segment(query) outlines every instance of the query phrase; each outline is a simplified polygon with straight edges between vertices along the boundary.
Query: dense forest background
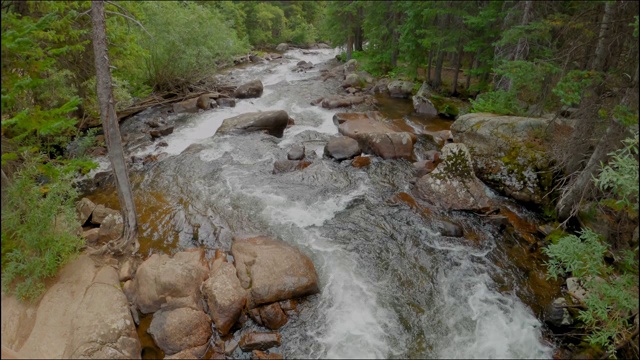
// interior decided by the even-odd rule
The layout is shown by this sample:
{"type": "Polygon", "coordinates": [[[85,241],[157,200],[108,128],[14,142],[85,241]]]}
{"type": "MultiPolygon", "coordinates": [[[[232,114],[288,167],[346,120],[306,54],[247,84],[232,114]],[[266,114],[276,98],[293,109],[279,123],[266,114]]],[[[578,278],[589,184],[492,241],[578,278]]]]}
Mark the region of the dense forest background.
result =
{"type": "MultiPolygon", "coordinates": [[[[544,213],[564,224],[578,212],[581,201],[603,199],[616,214],[613,223],[638,222],[638,1],[475,1],[209,1],[128,1],[106,2],[108,44],[117,110],[123,110],[155,92],[177,92],[233,63],[234,58],[249,52],[259,53],[283,42],[303,48],[320,41],[343,48],[340,60],[357,59],[362,68],[374,76],[426,81],[436,93],[471,100],[472,111],[524,116],[551,114],[575,120],[575,130],[552,149],[558,161],[557,168],[562,177],[553,206],[544,213]]],[[[63,226],[50,231],[52,221],[58,225],[60,215],[71,224],[76,193],[70,179],[95,167],[89,153],[100,124],[91,36],[90,1],[1,1],[2,30],[2,225],[3,287],[17,279],[28,279],[15,288],[25,298],[42,290],[41,279],[51,275],[81,246],[80,240],[63,226]],[[45,261],[28,260],[45,257],[45,261]]],[[[618,321],[600,343],[609,346],[621,342],[632,329],[618,321]]],[[[637,281],[637,239],[635,253],[630,257],[637,281]]],[[[560,262],[555,265],[558,272],[573,270],[560,262]]],[[[622,247],[615,239],[606,239],[610,248],[622,247]]],[[[602,326],[602,322],[593,322],[591,327],[602,326]]]]}

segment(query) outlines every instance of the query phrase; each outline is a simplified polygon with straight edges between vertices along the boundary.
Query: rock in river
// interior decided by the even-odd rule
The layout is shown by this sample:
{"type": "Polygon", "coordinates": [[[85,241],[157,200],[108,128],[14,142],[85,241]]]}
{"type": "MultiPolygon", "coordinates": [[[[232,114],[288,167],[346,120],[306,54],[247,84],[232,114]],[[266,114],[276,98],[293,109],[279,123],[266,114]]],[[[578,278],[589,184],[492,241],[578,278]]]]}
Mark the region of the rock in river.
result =
{"type": "Polygon", "coordinates": [[[289,117],[286,111],[282,110],[273,111],[255,112],[242,114],[234,117],[225,119],[217,131],[217,134],[234,133],[239,133],[239,134],[258,131],[265,131],[273,136],[282,137],[284,131],[289,121],[289,117]]]}

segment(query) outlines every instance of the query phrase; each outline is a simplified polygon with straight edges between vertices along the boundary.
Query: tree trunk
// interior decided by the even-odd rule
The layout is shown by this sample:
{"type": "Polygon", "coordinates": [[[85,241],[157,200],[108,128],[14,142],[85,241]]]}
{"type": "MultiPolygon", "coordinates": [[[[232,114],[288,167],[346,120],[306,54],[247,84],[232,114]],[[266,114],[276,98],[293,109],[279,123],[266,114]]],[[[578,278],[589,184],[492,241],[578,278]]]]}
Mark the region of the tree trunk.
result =
{"type": "Polygon", "coordinates": [[[605,7],[600,29],[599,34],[598,41],[593,62],[590,69],[597,71],[604,71],[604,67],[606,58],[606,51],[607,45],[606,41],[609,36],[608,35],[610,27],[610,19],[613,9],[613,2],[605,2],[605,7]]]}
{"type": "Polygon", "coordinates": [[[427,75],[427,81],[431,86],[431,72],[433,56],[434,52],[433,47],[429,52],[428,62],[427,75]]]}
{"type": "Polygon", "coordinates": [[[351,60],[352,56],[354,42],[354,38],[353,34],[349,34],[347,42],[347,48],[346,57],[347,61],[351,60]]]}
{"type": "Polygon", "coordinates": [[[356,27],[355,32],[355,42],[354,46],[356,51],[363,51],[363,34],[362,23],[364,16],[364,10],[362,7],[358,7],[357,12],[357,16],[358,18],[356,27]]]}
{"type": "Polygon", "coordinates": [[[478,59],[480,53],[479,49],[477,53],[478,54],[472,55],[473,57],[469,71],[467,74],[466,79],[466,90],[469,91],[471,83],[472,76],[471,72],[477,67],[478,59]]]}
{"type": "MultiPolygon", "coordinates": [[[[516,48],[513,55],[513,61],[525,59],[528,53],[528,45],[527,41],[524,37],[520,37],[518,41],[516,48]]],[[[524,10],[522,19],[520,25],[522,26],[526,25],[530,22],[532,15],[532,10],[533,6],[531,0],[526,0],[524,6],[524,10]]],[[[510,91],[514,82],[510,77],[504,84],[504,91],[510,91]]]]}
{"type": "Polygon", "coordinates": [[[136,211],[126,165],[118,120],[116,113],[113,94],[107,43],[104,1],[92,1],[91,14],[93,29],[93,46],[95,58],[96,78],[97,86],[96,90],[109,158],[114,174],[115,182],[122,215],[124,230],[121,238],[114,243],[107,244],[113,253],[120,254],[128,252],[136,253],[139,247],[137,236],[137,222],[136,211]]]}
{"type": "Polygon", "coordinates": [[[461,67],[463,51],[463,47],[462,42],[459,43],[456,59],[455,71],[453,81],[452,97],[458,95],[458,82],[459,72],[461,67]]]}
{"type": "Polygon", "coordinates": [[[438,54],[436,62],[435,73],[433,84],[433,88],[437,90],[442,84],[442,70],[444,59],[445,52],[443,51],[439,51],[438,54]]]}

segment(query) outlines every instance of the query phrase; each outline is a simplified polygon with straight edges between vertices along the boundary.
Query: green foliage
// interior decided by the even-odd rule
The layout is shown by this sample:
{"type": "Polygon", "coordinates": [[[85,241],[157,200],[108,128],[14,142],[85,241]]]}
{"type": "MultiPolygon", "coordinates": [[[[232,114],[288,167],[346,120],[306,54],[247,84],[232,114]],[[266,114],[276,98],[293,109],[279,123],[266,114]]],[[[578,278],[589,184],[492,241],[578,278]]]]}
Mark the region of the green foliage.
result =
{"type": "Polygon", "coordinates": [[[479,94],[475,100],[470,100],[472,105],[471,112],[485,112],[504,115],[524,115],[524,110],[518,103],[517,95],[512,91],[508,92],[501,90],[479,94]]]}
{"type": "Polygon", "coordinates": [[[13,181],[8,188],[2,213],[2,283],[3,291],[14,294],[19,298],[25,300],[33,300],[44,291],[44,280],[55,275],[60,267],[69,261],[81,248],[83,241],[75,232],[79,225],[76,218],[74,203],[77,195],[71,184],[72,177],[77,169],[73,165],[61,166],[43,162],[44,158],[25,155],[25,162],[20,171],[15,174],[13,181]]]}
{"type": "MultiPolygon", "coordinates": [[[[633,324],[629,320],[630,314],[638,311],[638,246],[632,251],[627,250],[618,256],[617,268],[606,263],[604,257],[608,249],[599,235],[590,229],[586,228],[579,232],[579,236],[571,235],[563,236],[543,250],[550,257],[547,263],[549,276],[555,278],[571,274],[579,279],[588,293],[584,301],[587,308],[579,312],[579,318],[590,332],[586,340],[592,345],[601,347],[615,355],[615,346],[626,338],[633,328],[633,324]]],[[[625,140],[625,147],[611,154],[612,158],[609,164],[603,167],[602,171],[594,181],[600,189],[609,191],[617,199],[615,203],[634,212],[637,217],[638,210],[638,134],[636,130],[635,136],[625,140]]]]}
{"type": "Polygon", "coordinates": [[[636,132],[634,137],[624,140],[624,147],[610,154],[611,158],[609,164],[602,166],[602,171],[594,181],[599,188],[605,191],[610,191],[614,197],[616,197],[615,203],[623,208],[631,210],[637,214],[638,212],[638,192],[639,176],[638,153],[638,132],[636,132]]]}
{"type": "Polygon", "coordinates": [[[217,64],[230,61],[235,55],[246,52],[248,48],[248,44],[239,39],[233,29],[229,27],[217,9],[190,2],[181,3],[173,2],[142,2],[145,19],[145,26],[151,35],[142,38],[142,46],[150,52],[146,64],[148,74],[148,82],[158,89],[168,89],[188,84],[210,74],[217,68],[217,64]]]}
{"type": "Polygon", "coordinates": [[[601,75],[596,72],[591,71],[571,70],[556,84],[556,87],[552,90],[555,95],[559,97],[562,104],[568,106],[575,106],[579,104],[584,94],[584,91],[595,82],[601,80],[601,75]]]}

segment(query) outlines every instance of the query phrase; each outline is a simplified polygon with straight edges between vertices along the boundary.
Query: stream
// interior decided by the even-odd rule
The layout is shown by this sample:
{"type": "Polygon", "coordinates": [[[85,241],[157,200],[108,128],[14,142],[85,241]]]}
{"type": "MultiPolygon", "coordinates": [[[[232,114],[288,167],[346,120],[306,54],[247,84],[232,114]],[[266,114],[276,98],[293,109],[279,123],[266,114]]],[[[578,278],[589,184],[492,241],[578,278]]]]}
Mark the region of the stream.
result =
{"type": "MultiPolygon", "coordinates": [[[[144,256],[154,252],[172,253],[190,247],[204,247],[211,256],[217,247],[229,251],[233,235],[270,235],[296,246],[313,259],[320,279],[321,293],[300,301],[300,314],[280,330],[284,342],[278,351],[286,358],[552,358],[553,344],[544,339],[540,304],[548,300],[530,281],[536,269],[520,265],[528,260],[513,260],[514,254],[527,253],[522,244],[478,216],[460,213],[447,214],[450,219],[464,227],[465,238],[441,237],[433,222],[412,208],[390,200],[399,192],[411,193],[416,172],[408,160],[388,161],[373,157],[371,166],[359,169],[321,157],[325,142],[339,133],[331,118],[342,109],[329,110],[308,104],[316,98],[336,93],[336,81],[321,81],[319,69],[335,62],[336,49],[306,51],[293,49],[285,53],[284,61],[233,69],[222,75],[230,82],[239,84],[259,78],[265,86],[261,98],[240,100],[234,108],[214,109],[176,119],[175,132],[165,137],[167,157],[130,173],[139,215],[141,251],[144,256]],[[280,139],[261,133],[245,135],[214,135],[224,119],[247,112],[283,109],[296,121],[280,139]],[[273,175],[273,161],[286,158],[289,147],[300,142],[305,144],[308,156],[314,151],[319,157],[305,170],[273,175]],[[316,68],[300,73],[291,71],[299,60],[311,61],[316,68]]],[[[417,119],[407,115],[407,100],[379,100],[380,111],[417,132],[447,129],[451,121],[417,119]]],[[[87,196],[94,201],[118,209],[114,188],[104,187],[87,196]]],[[[525,220],[534,216],[505,198],[503,203],[525,220]]],[[[159,115],[158,110],[150,109],[126,121],[138,121],[159,115]]],[[[154,146],[134,150],[139,157],[158,152],[154,146]]],[[[101,171],[107,166],[103,158],[101,171]]]]}

